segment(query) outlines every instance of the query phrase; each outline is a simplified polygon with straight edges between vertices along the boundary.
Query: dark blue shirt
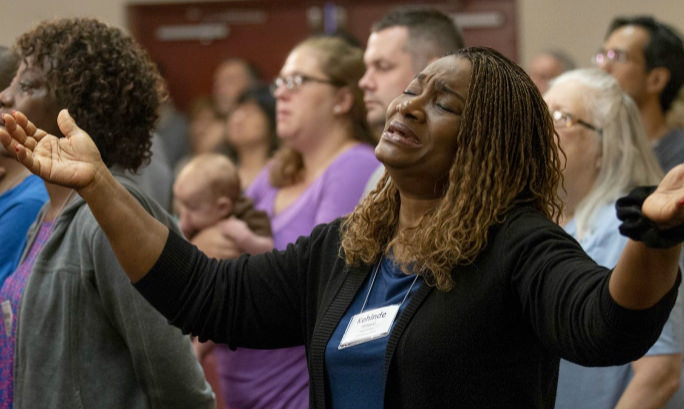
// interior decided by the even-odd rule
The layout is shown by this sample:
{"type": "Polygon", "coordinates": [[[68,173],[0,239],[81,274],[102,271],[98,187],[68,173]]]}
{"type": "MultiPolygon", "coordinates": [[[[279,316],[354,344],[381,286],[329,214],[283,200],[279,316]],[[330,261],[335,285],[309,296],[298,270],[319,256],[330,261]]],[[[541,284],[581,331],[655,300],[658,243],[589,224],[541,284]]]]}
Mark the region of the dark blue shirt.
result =
{"type": "MultiPolygon", "coordinates": [[[[383,409],[385,380],[384,367],[384,357],[389,335],[367,342],[339,350],[338,346],[352,317],[360,312],[372,281],[375,269],[356,295],[354,300],[341,320],[326,347],[325,358],[326,373],[333,409],[355,408],[383,409]]],[[[405,275],[389,258],[383,258],[365,307],[363,311],[401,303],[410,288],[412,294],[420,287],[422,280],[420,276],[411,289],[416,275],[405,275]]],[[[408,298],[402,304],[397,315],[399,316],[408,303],[408,298]]]]}

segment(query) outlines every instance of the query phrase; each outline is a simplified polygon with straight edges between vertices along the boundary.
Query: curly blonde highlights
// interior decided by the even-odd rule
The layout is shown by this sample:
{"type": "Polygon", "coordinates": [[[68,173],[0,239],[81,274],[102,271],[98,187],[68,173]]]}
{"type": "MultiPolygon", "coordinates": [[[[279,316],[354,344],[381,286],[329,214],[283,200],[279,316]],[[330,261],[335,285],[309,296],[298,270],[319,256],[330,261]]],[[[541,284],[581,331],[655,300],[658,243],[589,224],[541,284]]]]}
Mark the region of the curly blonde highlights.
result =
{"type": "Polygon", "coordinates": [[[562,181],[561,165],[552,121],[548,109],[539,92],[522,69],[494,50],[483,48],[460,49],[454,56],[470,60],[472,71],[465,107],[457,134],[457,147],[444,195],[438,206],[423,216],[417,227],[395,234],[399,215],[400,199],[397,187],[387,174],[373,191],[344,222],[342,229],[342,255],[349,265],[376,263],[382,253],[397,245],[412,250],[397,259],[403,269],[424,275],[428,283],[446,292],[453,287],[452,271],[454,266],[471,264],[486,247],[490,228],[502,222],[510,208],[524,204],[540,210],[548,217],[557,220],[563,206],[557,194],[562,181]]]}

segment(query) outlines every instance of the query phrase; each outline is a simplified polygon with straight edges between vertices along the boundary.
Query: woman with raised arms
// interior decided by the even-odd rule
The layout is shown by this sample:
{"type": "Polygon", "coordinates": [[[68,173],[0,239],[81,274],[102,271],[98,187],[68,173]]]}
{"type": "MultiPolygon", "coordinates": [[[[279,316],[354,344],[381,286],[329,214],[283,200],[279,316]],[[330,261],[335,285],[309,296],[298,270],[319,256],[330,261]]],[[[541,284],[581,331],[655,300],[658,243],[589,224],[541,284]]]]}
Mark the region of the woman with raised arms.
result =
{"type": "Polygon", "coordinates": [[[677,295],[680,226],[684,220],[684,167],[674,168],[648,197],[628,196],[618,205],[629,240],[615,269],[600,268],[555,222],[562,208],[558,193],[562,178],[552,118],[539,92],[520,68],[493,50],[471,47],[437,60],[422,71],[388,108],[386,127],[375,153],[389,173],[350,216],[320,227],[285,250],[225,262],[209,259],[149,215],[110,174],[88,134],[63,110],[58,120],[64,139],[44,133],[19,114],[3,115],[7,130],[0,132],[0,141],[35,173],[48,180],[75,188],[88,204],[106,234],[131,281],[148,300],[183,331],[232,346],[271,348],[306,345],[310,380],[310,405],[314,408],[552,408],[560,356],[581,364],[602,365],[628,362],[643,354],[658,336],[677,295]]]}

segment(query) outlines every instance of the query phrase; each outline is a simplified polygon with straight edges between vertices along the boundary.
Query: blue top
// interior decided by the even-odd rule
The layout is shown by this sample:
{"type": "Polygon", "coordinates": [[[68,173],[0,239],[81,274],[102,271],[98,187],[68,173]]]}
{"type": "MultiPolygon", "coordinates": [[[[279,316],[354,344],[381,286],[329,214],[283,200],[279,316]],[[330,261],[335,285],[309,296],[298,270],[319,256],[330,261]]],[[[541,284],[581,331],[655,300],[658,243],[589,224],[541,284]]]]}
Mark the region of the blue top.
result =
{"type": "MultiPolygon", "coordinates": [[[[613,409],[631,380],[633,375],[631,364],[605,367],[584,367],[561,359],[555,409],[569,409],[590,407],[594,409],[613,409]]],[[[594,230],[578,241],[589,256],[600,265],[610,268],[614,268],[628,240],[617,231],[620,223],[616,216],[614,201],[599,210],[592,225],[594,230]]],[[[683,334],[684,328],[684,307],[680,295],[660,336],[645,356],[682,353],[684,346],[683,334]]],[[[680,381],[679,391],[671,398],[666,408],[684,408],[684,376],[680,381]]],[[[565,226],[565,230],[574,237],[578,236],[575,219],[565,226]]]]}
{"type": "Polygon", "coordinates": [[[683,162],[684,162],[684,131],[678,128],[674,128],[654,145],[653,150],[662,168],[666,173],[675,166],[683,162]]]}
{"type": "Polygon", "coordinates": [[[0,235],[2,242],[0,249],[0,287],[8,275],[14,271],[24,248],[28,229],[34,221],[38,212],[48,198],[43,181],[35,175],[30,175],[19,184],[13,188],[0,195],[0,235]]]}
{"type": "Polygon", "coordinates": [[[389,335],[381,338],[339,350],[338,346],[353,315],[360,313],[366,297],[371,289],[364,311],[396,304],[402,303],[394,321],[408,304],[410,296],[420,287],[423,278],[405,274],[386,256],[382,261],[372,288],[370,286],[374,274],[370,274],[365,284],[356,295],[352,303],[338,325],[326,347],[325,356],[326,375],[333,409],[355,408],[380,409],[384,407],[384,364],[384,358],[389,335]],[[407,299],[402,302],[410,289],[411,293],[407,299]]]}

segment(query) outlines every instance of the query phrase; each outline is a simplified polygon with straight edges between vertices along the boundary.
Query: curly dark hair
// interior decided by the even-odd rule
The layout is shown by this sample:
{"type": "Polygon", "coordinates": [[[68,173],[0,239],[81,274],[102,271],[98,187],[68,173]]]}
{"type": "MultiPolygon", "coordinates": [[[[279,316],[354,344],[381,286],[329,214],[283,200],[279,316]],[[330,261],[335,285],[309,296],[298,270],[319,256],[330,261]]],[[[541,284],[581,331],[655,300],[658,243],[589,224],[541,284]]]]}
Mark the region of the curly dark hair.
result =
{"type": "Polygon", "coordinates": [[[397,186],[386,172],[383,179],[343,223],[342,254],[348,264],[374,263],[396,243],[410,250],[404,259],[395,258],[404,269],[424,275],[428,283],[447,292],[452,286],[452,270],[455,266],[471,264],[486,247],[490,227],[502,222],[511,208],[524,205],[538,209],[551,219],[557,220],[562,210],[562,203],[557,193],[562,183],[561,162],[552,120],[540,92],[521,68],[493,49],[473,47],[457,51],[454,56],[470,61],[472,70],[465,107],[459,129],[455,130],[458,147],[448,177],[448,185],[440,203],[423,217],[417,227],[395,234],[399,216],[400,198],[397,186]]]}
{"type": "Polygon", "coordinates": [[[67,108],[81,128],[87,131],[96,144],[105,163],[110,167],[116,165],[128,170],[135,171],[150,160],[151,132],[157,119],[157,108],[166,94],[164,83],[155,65],[147,54],[135,41],[120,30],[93,19],[83,18],[69,18],[44,21],[32,30],[20,36],[14,48],[26,65],[35,64],[45,69],[48,86],[54,93],[59,108],[67,108]]]}

